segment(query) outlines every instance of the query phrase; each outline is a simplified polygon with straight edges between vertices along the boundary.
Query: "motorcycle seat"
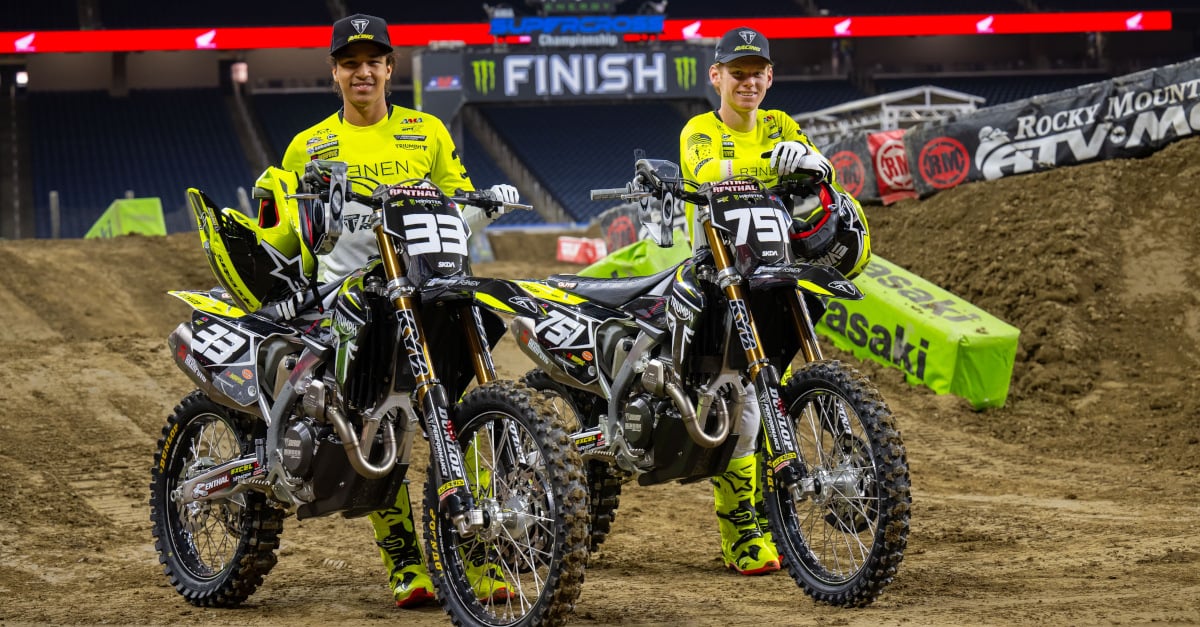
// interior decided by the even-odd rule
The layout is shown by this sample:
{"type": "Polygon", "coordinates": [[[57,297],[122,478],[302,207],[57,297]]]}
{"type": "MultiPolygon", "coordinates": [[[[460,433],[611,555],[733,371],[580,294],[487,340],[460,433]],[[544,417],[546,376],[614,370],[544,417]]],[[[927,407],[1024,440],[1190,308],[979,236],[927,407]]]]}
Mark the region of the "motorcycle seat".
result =
{"type": "Polygon", "coordinates": [[[572,293],[608,307],[617,308],[646,293],[673,275],[677,266],[672,266],[655,274],[647,276],[608,278],[586,277],[568,274],[555,274],[546,279],[547,285],[572,293]]]}

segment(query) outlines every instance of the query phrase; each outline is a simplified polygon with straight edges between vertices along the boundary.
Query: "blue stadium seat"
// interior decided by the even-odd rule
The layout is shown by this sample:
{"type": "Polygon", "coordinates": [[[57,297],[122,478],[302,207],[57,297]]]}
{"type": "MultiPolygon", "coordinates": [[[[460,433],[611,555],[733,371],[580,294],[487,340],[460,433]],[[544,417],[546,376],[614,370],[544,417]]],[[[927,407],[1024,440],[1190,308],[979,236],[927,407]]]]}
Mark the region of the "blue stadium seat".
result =
{"type": "MultiPolygon", "coordinates": [[[[479,189],[485,189],[495,184],[511,182],[500,167],[491,157],[477,137],[468,130],[464,128],[462,145],[458,147],[460,156],[474,185],[479,189]]],[[[542,224],[546,221],[534,210],[508,211],[490,224],[509,226],[542,224]]],[[[526,202],[530,199],[521,199],[526,202]]]]}
{"type": "Polygon", "coordinates": [[[916,78],[886,79],[877,79],[876,83],[879,93],[883,94],[918,86],[932,85],[983,97],[987,100],[980,107],[993,106],[1038,95],[1059,91],[1109,78],[1102,74],[1054,74],[1042,75],[956,77],[933,76],[916,78]]]}
{"type": "Polygon", "coordinates": [[[777,79],[767,93],[762,106],[766,109],[780,109],[791,115],[814,111],[867,97],[868,95],[846,80],[828,80],[794,81],[777,79]]]}
{"type": "Polygon", "coordinates": [[[633,177],[633,150],[643,148],[648,156],[678,161],[679,155],[678,137],[686,119],[670,105],[662,103],[621,103],[547,106],[484,106],[481,111],[518,157],[543,184],[571,217],[578,222],[588,222],[612,204],[590,201],[589,191],[594,188],[618,187],[633,177]]]}
{"type": "Polygon", "coordinates": [[[114,98],[103,92],[35,92],[29,94],[29,116],[34,180],[33,185],[38,237],[51,237],[48,192],[58,190],[62,217],[61,236],[81,237],[114,199],[123,198],[127,189],[139,197],[160,197],[171,232],[191,228],[184,192],[189,187],[197,187],[225,206],[237,206],[237,187],[251,187],[256,173],[251,172],[239,143],[222,95],[217,89],[134,91],[128,97],[114,98]]]}
{"type": "MultiPolygon", "coordinates": [[[[266,136],[268,147],[276,163],[280,162],[288,145],[297,133],[314,125],[337,111],[341,106],[341,99],[332,91],[283,93],[274,92],[256,93],[250,98],[253,108],[266,136]]],[[[395,89],[389,99],[392,103],[409,108],[413,106],[413,91],[395,89]]]]}

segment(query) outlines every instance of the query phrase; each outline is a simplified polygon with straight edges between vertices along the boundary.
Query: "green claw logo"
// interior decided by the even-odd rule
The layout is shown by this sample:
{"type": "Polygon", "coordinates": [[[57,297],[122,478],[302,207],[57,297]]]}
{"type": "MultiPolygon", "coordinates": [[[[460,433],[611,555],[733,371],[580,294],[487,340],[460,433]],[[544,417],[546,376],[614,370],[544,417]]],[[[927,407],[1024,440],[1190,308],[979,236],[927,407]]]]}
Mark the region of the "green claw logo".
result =
{"type": "Polygon", "coordinates": [[[696,85],[697,79],[697,61],[695,57],[676,57],[674,60],[676,73],[677,85],[684,90],[689,90],[696,85]]]}
{"type": "Polygon", "coordinates": [[[471,62],[473,72],[475,89],[481,94],[487,94],[495,89],[495,70],[496,62],[492,60],[477,60],[471,62]]]}

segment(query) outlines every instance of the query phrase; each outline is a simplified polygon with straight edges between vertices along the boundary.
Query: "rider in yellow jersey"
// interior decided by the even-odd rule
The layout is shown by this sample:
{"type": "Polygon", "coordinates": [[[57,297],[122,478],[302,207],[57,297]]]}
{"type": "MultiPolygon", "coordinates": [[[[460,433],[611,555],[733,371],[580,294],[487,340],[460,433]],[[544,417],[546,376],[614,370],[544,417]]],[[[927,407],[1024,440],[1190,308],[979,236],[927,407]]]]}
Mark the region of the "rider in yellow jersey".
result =
{"type": "MultiPolygon", "coordinates": [[[[283,168],[303,174],[305,163],[314,158],[347,162],[349,177],[364,176],[387,185],[414,178],[427,178],[446,193],[475,190],[443,121],[430,114],[386,103],[395,58],[385,21],[375,16],[356,14],[334,22],[330,57],[333,80],[344,102],[341,110],[295,136],[284,153],[283,168]]],[[[369,515],[398,607],[412,607],[434,599],[434,591],[418,542],[406,480],[392,507],[369,515]]],[[[318,280],[324,282],[337,279],[363,266],[376,250],[374,233],[365,226],[371,210],[357,202],[347,202],[342,211],[343,231],[330,254],[319,257],[318,280]]],[[[507,597],[507,585],[495,564],[482,563],[469,566],[467,575],[481,600],[498,600],[507,597]]],[[[486,226],[486,215],[477,207],[467,206],[462,210],[473,232],[486,226]]],[[[498,199],[512,204],[519,200],[516,188],[500,183],[489,188],[498,199]]]]}
{"type": "MultiPolygon", "coordinates": [[[[794,209],[793,250],[805,260],[834,266],[850,279],[859,274],[869,259],[870,245],[867,224],[859,203],[838,184],[831,164],[810,141],[794,119],[783,111],[758,109],[774,79],[768,40],[751,28],[730,29],[720,40],[708,75],[721,100],[717,111],[696,115],[685,125],[680,136],[681,167],[685,178],[698,183],[718,181],[736,175],[751,175],[772,186],[780,176],[800,171],[816,174],[822,182],[818,198],[794,209]]],[[[724,564],[744,575],[767,574],[780,568],[780,558],[770,538],[762,503],[762,467],[757,450],[757,428],[739,441],[725,472],[712,479],[724,564]]],[[[746,403],[743,419],[757,425],[760,421],[757,403],[746,403]]],[[[687,206],[688,235],[693,233],[694,207],[687,206]]],[[[822,312],[818,301],[809,301],[815,320],[822,312]]],[[[753,386],[748,384],[747,391],[753,397],[753,386]]]]}

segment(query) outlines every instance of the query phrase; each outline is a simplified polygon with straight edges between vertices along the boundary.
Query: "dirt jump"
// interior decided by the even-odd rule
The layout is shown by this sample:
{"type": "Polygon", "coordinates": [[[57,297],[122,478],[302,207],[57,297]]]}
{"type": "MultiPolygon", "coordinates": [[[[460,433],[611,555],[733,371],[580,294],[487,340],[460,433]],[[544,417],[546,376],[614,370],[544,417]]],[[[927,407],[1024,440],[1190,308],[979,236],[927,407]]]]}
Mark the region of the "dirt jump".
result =
{"type": "MultiPolygon", "coordinates": [[[[815,604],[783,572],[746,579],[723,569],[711,488],[707,483],[625,488],[611,535],[591,559],[572,623],[582,625],[947,625],[1200,623],[1200,279],[1200,218],[1200,139],[1186,139],[1146,159],[1102,162],[954,188],[927,199],[868,209],[875,251],[1021,329],[1009,400],[1004,408],[975,412],[965,401],[907,385],[900,374],[826,347],[827,354],[852,362],[878,384],[896,416],[910,461],[913,505],[907,553],[891,587],[870,607],[851,610],[815,604]]],[[[0,582],[1,624],[235,624],[305,626],[356,624],[443,625],[449,618],[438,608],[395,610],[367,520],[336,517],[285,522],[278,564],[257,592],[238,610],[190,607],[167,583],[153,548],[147,504],[150,462],[166,416],[192,386],[172,362],[164,338],[189,312],[165,291],[214,285],[195,233],[156,238],[132,236],[109,240],[0,241],[0,582]]],[[[579,268],[554,264],[543,258],[476,264],[479,275],[534,277],[579,268]]],[[[495,356],[502,377],[518,377],[531,366],[505,338],[495,356]]]]}

